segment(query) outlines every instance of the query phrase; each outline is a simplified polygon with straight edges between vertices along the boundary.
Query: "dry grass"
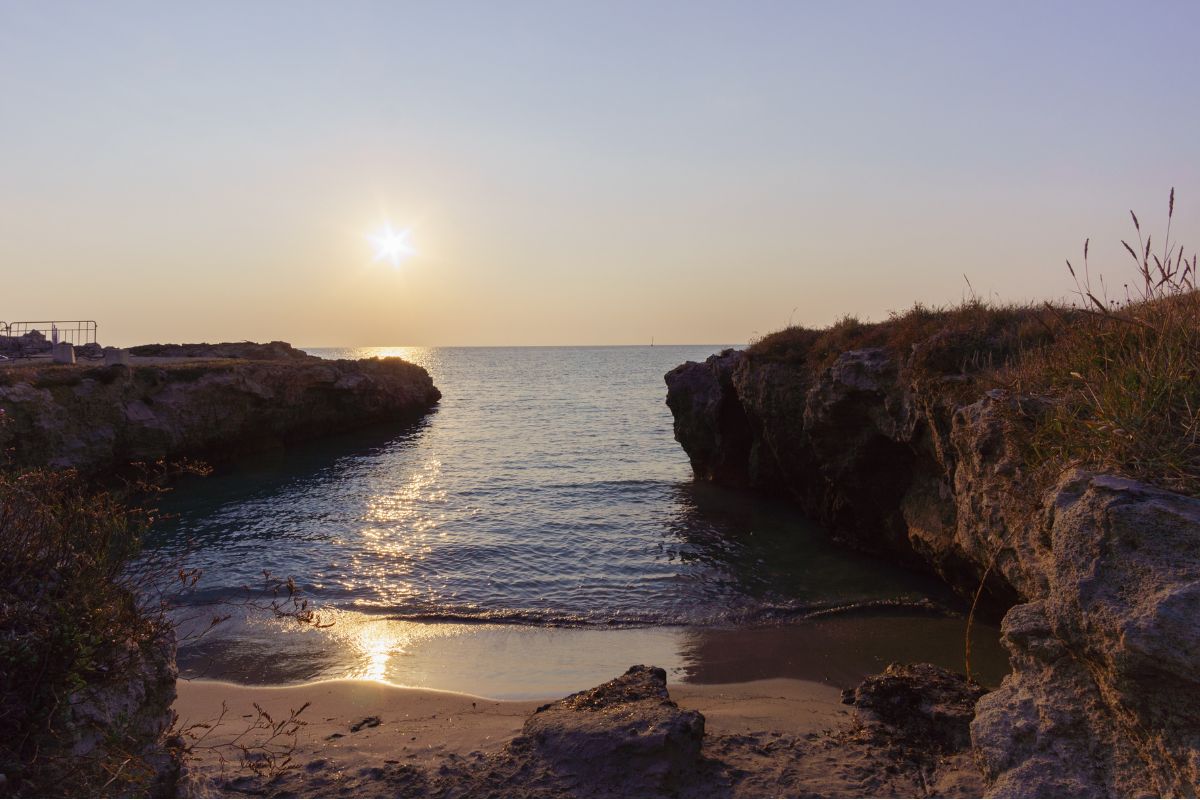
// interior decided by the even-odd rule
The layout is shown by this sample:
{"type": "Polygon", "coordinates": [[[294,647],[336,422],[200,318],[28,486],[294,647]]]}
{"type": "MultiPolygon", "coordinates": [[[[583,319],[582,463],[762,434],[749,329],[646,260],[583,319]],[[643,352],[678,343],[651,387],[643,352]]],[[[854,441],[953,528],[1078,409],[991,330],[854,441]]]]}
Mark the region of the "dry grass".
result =
{"type": "Polygon", "coordinates": [[[1200,497],[1200,294],[1196,290],[1197,260],[1169,238],[1175,198],[1171,190],[1166,233],[1157,249],[1131,211],[1137,242],[1122,242],[1133,261],[1135,278],[1121,285],[1120,297],[1111,297],[1101,276],[1093,280],[1086,241],[1081,269],[1067,262],[1078,300],[1072,305],[998,306],[972,300],[954,308],[931,309],[920,305],[880,323],[864,323],[849,317],[824,330],[790,327],[754,342],[747,351],[754,360],[784,362],[822,371],[846,350],[871,347],[885,348],[898,358],[910,383],[929,387],[955,402],[969,402],[987,388],[1003,388],[1042,399],[1037,418],[1022,420],[1031,430],[1028,453],[1032,466],[1054,476],[1070,464],[1115,473],[1200,497]]]}
{"type": "MultiPolygon", "coordinates": [[[[1196,256],[1186,257],[1184,248],[1171,242],[1170,228],[1174,213],[1174,189],[1169,201],[1166,233],[1158,252],[1131,211],[1138,246],[1121,242],[1132,258],[1137,278],[1123,285],[1120,297],[1107,296],[1102,278],[1093,283],[1086,241],[1081,271],[1068,261],[1068,269],[1075,280],[1077,300],[1071,320],[1051,346],[1031,351],[998,375],[998,380],[1017,393],[1042,395],[1051,401],[1048,409],[1036,422],[1030,455],[1038,462],[1059,467],[1072,464],[1115,473],[1200,497],[1200,294],[1196,290],[1196,256]]],[[[1057,318],[1065,312],[1051,308],[1057,318]]]]}
{"type": "Polygon", "coordinates": [[[748,352],[754,360],[786,362],[819,371],[830,366],[844,351],[865,348],[881,348],[890,352],[904,364],[910,378],[937,378],[972,379],[992,372],[998,367],[1009,364],[1026,352],[1043,347],[1053,341],[1057,327],[1041,307],[1015,305],[999,306],[973,300],[955,307],[933,308],[918,304],[904,313],[892,313],[886,322],[865,323],[848,316],[827,329],[811,329],[794,326],[767,336],[751,344],[748,352]]]}

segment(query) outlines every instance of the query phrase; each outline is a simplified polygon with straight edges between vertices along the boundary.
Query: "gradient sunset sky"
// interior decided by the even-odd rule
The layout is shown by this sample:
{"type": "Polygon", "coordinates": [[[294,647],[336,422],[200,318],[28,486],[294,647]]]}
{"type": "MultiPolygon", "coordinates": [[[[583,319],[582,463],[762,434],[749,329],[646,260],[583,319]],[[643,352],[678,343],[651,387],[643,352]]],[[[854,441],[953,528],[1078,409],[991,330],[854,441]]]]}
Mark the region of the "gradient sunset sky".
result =
{"type": "Polygon", "coordinates": [[[1161,232],[1169,187],[1178,189],[1175,234],[1189,249],[1200,248],[1200,3],[726,2],[0,2],[0,320],[96,318],[103,343],[285,339],[301,346],[739,343],[789,323],[825,325],[848,313],[877,320],[894,308],[959,301],[971,283],[979,295],[1006,301],[1063,297],[1073,287],[1063,265],[1092,236],[1092,267],[1122,282],[1129,273],[1118,240],[1131,234],[1128,208],[1161,232]],[[410,232],[415,254],[396,267],[378,260],[367,237],[387,224],[410,232]]]}

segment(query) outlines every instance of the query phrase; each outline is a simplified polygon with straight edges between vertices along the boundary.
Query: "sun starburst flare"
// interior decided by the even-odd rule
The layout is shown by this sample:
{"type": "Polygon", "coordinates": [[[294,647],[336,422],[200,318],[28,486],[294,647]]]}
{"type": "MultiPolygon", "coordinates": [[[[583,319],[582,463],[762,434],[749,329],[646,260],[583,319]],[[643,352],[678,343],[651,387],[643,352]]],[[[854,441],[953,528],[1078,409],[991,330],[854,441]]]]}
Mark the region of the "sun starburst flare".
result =
{"type": "Polygon", "coordinates": [[[376,252],[374,257],[376,261],[388,261],[396,268],[409,257],[415,254],[415,250],[409,241],[410,231],[406,229],[396,231],[389,225],[385,226],[383,230],[366,238],[375,246],[376,252]]]}

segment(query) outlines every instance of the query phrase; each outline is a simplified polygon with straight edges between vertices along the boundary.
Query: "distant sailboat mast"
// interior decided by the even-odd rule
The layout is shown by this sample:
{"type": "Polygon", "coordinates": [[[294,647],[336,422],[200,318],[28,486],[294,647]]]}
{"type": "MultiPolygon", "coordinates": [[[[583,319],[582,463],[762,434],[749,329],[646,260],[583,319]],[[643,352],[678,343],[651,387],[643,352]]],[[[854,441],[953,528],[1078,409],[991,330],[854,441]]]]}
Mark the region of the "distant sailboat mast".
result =
{"type": "Polygon", "coordinates": [[[654,338],[652,335],[652,339],[650,345],[652,348],[654,345],[654,338]]]}

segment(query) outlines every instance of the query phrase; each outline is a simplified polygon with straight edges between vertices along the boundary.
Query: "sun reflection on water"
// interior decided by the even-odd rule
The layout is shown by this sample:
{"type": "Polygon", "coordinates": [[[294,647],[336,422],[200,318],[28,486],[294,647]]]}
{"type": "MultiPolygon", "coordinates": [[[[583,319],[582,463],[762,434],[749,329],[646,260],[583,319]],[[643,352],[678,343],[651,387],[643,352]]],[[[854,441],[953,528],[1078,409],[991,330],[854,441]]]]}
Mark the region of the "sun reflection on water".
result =
{"type": "Polygon", "coordinates": [[[336,677],[420,686],[436,683],[436,676],[430,672],[437,665],[418,658],[401,666],[395,659],[410,659],[418,654],[423,643],[431,640],[464,636],[471,629],[462,625],[450,624],[432,625],[369,615],[365,613],[338,611],[336,624],[323,631],[333,638],[343,654],[342,667],[336,673],[336,677]]]}
{"type": "Polygon", "coordinates": [[[356,653],[355,665],[351,667],[347,677],[382,681],[386,679],[388,672],[388,665],[393,656],[401,656],[408,652],[407,648],[413,637],[398,624],[376,623],[363,622],[346,631],[348,642],[356,653]]]}
{"type": "Polygon", "coordinates": [[[390,347],[369,347],[349,348],[346,357],[352,359],[381,358],[398,357],[428,369],[435,358],[434,348],[407,346],[392,346],[390,347]]]}

